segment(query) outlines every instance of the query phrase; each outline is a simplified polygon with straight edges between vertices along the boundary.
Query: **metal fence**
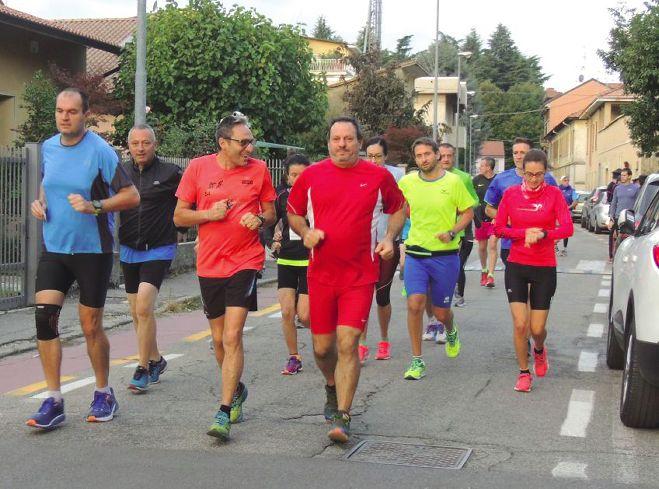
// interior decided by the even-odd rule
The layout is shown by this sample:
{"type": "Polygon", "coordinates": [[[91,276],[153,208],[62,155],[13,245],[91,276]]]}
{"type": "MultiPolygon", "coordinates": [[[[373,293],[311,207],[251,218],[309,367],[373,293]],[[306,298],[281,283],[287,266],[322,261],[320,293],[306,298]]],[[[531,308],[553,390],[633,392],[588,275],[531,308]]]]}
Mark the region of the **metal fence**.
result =
{"type": "Polygon", "coordinates": [[[20,307],[26,304],[26,222],[27,216],[26,195],[27,191],[26,168],[27,157],[25,148],[0,147],[0,310],[20,307]]]}

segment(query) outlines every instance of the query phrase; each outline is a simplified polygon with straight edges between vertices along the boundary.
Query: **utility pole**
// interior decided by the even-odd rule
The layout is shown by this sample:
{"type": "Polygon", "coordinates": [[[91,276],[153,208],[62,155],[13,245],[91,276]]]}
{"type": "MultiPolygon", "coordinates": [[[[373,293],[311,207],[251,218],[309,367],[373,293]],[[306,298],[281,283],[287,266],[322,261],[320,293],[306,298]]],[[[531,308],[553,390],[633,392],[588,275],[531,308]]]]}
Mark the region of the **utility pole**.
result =
{"type": "Polygon", "coordinates": [[[134,121],[136,125],[146,123],[146,28],[146,0],[138,0],[136,48],[135,94],[134,121]]]}
{"type": "Polygon", "coordinates": [[[459,167],[459,160],[460,148],[459,150],[460,131],[459,120],[461,92],[461,58],[464,57],[467,59],[473,54],[469,51],[463,51],[458,53],[457,78],[457,96],[455,118],[455,124],[456,136],[455,143],[457,155],[458,156],[457,161],[459,167]]]}
{"type": "Polygon", "coordinates": [[[437,0],[436,8],[435,49],[434,71],[433,94],[433,127],[432,125],[433,133],[433,140],[439,143],[438,138],[438,63],[439,51],[438,47],[439,35],[439,0],[437,0]]]}

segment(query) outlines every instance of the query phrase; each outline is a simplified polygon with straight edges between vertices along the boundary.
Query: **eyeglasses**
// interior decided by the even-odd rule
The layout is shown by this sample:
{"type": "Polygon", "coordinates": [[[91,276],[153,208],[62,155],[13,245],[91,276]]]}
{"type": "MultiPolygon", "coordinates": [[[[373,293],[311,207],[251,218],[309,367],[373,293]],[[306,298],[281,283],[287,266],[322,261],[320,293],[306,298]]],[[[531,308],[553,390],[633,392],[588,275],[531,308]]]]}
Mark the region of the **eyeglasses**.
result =
{"type": "Polygon", "coordinates": [[[222,137],[222,139],[225,139],[233,141],[238,142],[241,147],[244,148],[250,145],[252,145],[257,141],[253,138],[241,139],[237,139],[229,137],[222,137]]]}
{"type": "Polygon", "coordinates": [[[367,154],[367,158],[370,159],[380,159],[384,158],[384,155],[382,154],[367,154]]]}
{"type": "Polygon", "coordinates": [[[529,172],[524,172],[524,176],[528,179],[535,178],[540,178],[544,177],[545,173],[546,172],[539,172],[535,173],[529,172]]]}

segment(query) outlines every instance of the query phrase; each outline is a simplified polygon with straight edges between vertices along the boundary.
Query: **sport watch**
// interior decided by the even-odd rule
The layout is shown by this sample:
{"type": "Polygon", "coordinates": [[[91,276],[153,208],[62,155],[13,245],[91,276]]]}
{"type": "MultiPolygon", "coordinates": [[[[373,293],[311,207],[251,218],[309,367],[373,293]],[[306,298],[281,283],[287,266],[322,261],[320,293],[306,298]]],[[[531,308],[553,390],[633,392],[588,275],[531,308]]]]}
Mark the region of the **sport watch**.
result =
{"type": "Polygon", "coordinates": [[[93,206],[94,210],[94,215],[98,216],[103,211],[102,204],[100,200],[92,200],[91,202],[93,206]]]}
{"type": "Polygon", "coordinates": [[[260,215],[256,215],[256,218],[259,219],[260,223],[259,227],[262,227],[264,224],[266,220],[264,216],[259,214],[260,215]]]}
{"type": "Polygon", "coordinates": [[[452,230],[449,230],[448,233],[452,240],[456,237],[456,232],[452,230]]]}

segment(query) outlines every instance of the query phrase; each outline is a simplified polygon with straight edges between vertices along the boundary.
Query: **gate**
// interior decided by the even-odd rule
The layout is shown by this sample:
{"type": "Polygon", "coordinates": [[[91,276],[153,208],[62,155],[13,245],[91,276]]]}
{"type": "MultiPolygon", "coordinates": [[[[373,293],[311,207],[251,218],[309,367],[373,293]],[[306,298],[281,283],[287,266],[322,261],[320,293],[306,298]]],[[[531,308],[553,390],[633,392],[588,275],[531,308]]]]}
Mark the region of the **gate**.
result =
{"type": "Polygon", "coordinates": [[[26,203],[27,185],[26,172],[27,156],[25,148],[0,147],[0,311],[27,305],[26,280],[27,267],[26,262],[26,236],[27,208],[26,203]]]}

